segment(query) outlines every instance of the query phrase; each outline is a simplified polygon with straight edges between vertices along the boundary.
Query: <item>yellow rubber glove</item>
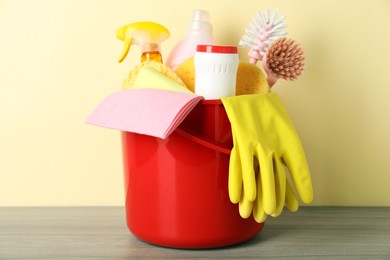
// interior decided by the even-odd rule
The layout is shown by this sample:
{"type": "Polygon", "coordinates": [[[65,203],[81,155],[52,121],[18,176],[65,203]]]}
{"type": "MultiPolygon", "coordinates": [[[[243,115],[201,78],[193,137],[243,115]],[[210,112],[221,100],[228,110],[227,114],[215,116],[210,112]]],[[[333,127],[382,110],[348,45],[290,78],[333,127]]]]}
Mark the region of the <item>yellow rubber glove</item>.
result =
{"type": "MultiPolygon", "coordinates": [[[[289,183],[286,179],[286,175],[275,174],[275,186],[276,204],[275,211],[270,216],[276,217],[280,215],[283,209],[283,206],[286,206],[289,211],[294,212],[298,210],[299,204],[298,200],[295,195],[289,183]]],[[[253,215],[255,219],[259,224],[265,221],[267,216],[266,212],[264,210],[263,203],[262,184],[260,175],[259,171],[256,171],[257,181],[257,196],[254,202],[251,203],[247,201],[240,201],[239,207],[240,211],[240,215],[243,217],[249,217],[252,212],[252,206],[253,208],[253,215]]]]}
{"type": "MultiPolygon", "coordinates": [[[[286,174],[284,174],[284,169],[276,169],[280,168],[280,164],[274,169],[275,173],[275,210],[270,216],[276,217],[280,215],[283,209],[283,206],[286,206],[289,210],[293,212],[297,211],[299,206],[298,201],[290,185],[286,179],[286,174]]],[[[253,208],[253,215],[255,219],[258,223],[264,222],[266,220],[267,214],[264,209],[263,203],[262,184],[259,168],[257,160],[254,160],[254,167],[256,179],[257,187],[257,196],[254,201],[250,201],[245,198],[245,189],[241,194],[239,205],[239,211],[242,218],[248,218],[252,212],[253,208]]],[[[234,184],[234,180],[232,183],[234,184]]]]}
{"type": "Polygon", "coordinates": [[[259,222],[264,221],[266,215],[278,216],[285,204],[293,212],[298,208],[298,203],[287,180],[283,164],[288,168],[297,191],[304,203],[311,203],[313,196],[312,183],[305,155],[298,135],[284,107],[276,93],[267,93],[265,94],[244,95],[224,98],[221,99],[231,123],[234,146],[231,153],[229,171],[229,198],[234,203],[240,203],[240,214],[244,217],[249,216],[253,208],[254,218],[259,222]]]}

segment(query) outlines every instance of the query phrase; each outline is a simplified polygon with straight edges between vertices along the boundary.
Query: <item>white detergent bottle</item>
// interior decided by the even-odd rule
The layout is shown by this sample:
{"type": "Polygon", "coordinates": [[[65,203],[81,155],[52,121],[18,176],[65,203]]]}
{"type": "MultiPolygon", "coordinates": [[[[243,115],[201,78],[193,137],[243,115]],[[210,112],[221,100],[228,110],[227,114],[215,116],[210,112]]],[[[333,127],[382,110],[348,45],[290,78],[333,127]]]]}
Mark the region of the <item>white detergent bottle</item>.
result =
{"type": "Polygon", "coordinates": [[[175,70],[182,62],[191,57],[195,55],[197,45],[213,45],[215,42],[213,35],[212,25],[210,22],[210,16],[208,12],[204,10],[194,10],[192,20],[189,27],[188,31],[183,39],[177,43],[177,44],[172,50],[166,59],[165,64],[173,70],[175,70]]]}

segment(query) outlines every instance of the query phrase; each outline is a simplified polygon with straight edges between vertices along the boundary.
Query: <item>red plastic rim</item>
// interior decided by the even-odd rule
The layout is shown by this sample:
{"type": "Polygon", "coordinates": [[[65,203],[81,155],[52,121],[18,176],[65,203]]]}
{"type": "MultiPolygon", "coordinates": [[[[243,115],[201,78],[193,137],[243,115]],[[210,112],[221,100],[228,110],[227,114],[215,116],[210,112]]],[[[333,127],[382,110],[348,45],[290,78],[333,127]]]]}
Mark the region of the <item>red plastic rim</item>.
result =
{"type": "Polygon", "coordinates": [[[235,46],[227,46],[209,45],[197,45],[197,52],[217,53],[234,54],[238,53],[237,47],[235,46]]]}
{"type": "Polygon", "coordinates": [[[200,101],[199,104],[206,105],[221,105],[222,103],[223,102],[219,99],[207,99],[209,100],[204,99],[200,101]]]}

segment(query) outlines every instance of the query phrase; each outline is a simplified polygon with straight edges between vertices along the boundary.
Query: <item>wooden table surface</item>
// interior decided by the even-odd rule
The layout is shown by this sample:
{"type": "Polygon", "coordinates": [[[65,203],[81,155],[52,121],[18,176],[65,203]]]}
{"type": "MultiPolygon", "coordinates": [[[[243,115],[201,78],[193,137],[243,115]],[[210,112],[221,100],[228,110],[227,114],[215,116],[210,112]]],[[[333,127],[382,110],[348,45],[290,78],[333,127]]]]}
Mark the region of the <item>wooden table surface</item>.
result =
{"type": "Polygon", "coordinates": [[[0,259],[137,259],[287,259],[390,259],[390,208],[328,207],[303,207],[296,213],[291,213],[284,211],[280,217],[267,220],[266,225],[261,233],[251,240],[242,244],[226,248],[202,250],[190,250],[163,248],[145,243],[137,239],[128,231],[125,221],[125,210],[121,207],[45,207],[41,208],[28,207],[24,208],[0,208],[0,259]]]}

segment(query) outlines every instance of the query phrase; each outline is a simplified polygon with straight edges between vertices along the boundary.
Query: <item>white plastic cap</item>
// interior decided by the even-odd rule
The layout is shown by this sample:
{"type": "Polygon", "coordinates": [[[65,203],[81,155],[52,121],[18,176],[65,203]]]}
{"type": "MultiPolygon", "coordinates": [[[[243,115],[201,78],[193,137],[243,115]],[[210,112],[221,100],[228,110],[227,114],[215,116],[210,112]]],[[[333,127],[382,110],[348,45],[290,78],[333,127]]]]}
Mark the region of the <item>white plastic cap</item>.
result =
{"type": "Polygon", "coordinates": [[[210,22],[210,15],[208,11],[197,9],[199,10],[194,10],[191,24],[190,25],[190,30],[200,30],[207,31],[210,33],[212,33],[212,26],[210,22]]]}

